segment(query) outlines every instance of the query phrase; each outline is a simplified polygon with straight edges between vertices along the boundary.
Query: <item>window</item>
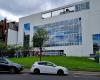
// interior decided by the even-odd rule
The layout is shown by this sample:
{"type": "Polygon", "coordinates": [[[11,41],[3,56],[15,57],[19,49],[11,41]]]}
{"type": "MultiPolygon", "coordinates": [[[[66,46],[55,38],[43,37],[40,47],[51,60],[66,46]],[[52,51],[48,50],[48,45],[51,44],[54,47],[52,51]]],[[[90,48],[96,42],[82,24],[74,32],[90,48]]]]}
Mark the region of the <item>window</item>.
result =
{"type": "Polygon", "coordinates": [[[47,62],[47,66],[54,66],[56,65],[50,62],[47,62]]]}
{"type": "Polygon", "coordinates": [[[82,43],[82,34],[81,30],[82,32],[81,27],[81,18],[74,18],[76,19],[67,20],[54,23],[47,24],[43,25],[37,26],[37,28],[41,27],[45,28],[49,28],[47,30],[50,37],[46,44],[46,46],[64,46],[77,45],[81,45],[82,43]]]}
{"type": "Polygon", "coordinates": [[[24,23],[24,46],[29,46],[30,36],[30,23],[26,23],[25,25],[24,23]]]}
{"type": "Polygon", "coordinates": [[[29,46],[29,42],[30,38],[29,40],[29,35],[24,35],[24,46],[29,46]]]}
{"type": "Polygon", "coordinates": [[[44,62],[38,62],[39,65],[46,65],[48,63],[44,62]]]}
{"type": "Polygon", "coordinates": [[[100,47],[100,34],[93,34],[93,53],[96,54],[97,54],[98,51],[99,53],[100,47]]]}
{"type": "Polygon", "coordinates": [[[0,59],[0,63],[6,63],[8,62],[4,59],[0,59]]]}
{"type": "Polygon", "coordinates": [[[90,6],[89,2],[85,2],[85,3],[75,5],[75,11],[77,12],[78,11],[85,10],[90,8],[90,6]]]}
{"type": "Polygon", "coordinates": [[[93,37],[93,42],[94,44],[98,44],[100,47],[100,34],[94,34],[93,37]]]}

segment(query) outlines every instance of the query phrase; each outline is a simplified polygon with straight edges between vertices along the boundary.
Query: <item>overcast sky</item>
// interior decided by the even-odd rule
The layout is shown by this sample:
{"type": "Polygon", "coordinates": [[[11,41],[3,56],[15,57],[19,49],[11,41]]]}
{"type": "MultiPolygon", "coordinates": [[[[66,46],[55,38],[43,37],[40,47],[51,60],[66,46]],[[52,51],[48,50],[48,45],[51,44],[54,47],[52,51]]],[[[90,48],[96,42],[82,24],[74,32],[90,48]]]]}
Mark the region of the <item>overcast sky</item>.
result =
{"type": "Polygon", "coordinates": [[[72,3],[79,1],[81,0],[0,0],[0,20],[6,17],[7,19],[13,21],[14,20],[18,21],[18,18],[24,16],[35,13],[51,9],[62,6],[72,3]]]}

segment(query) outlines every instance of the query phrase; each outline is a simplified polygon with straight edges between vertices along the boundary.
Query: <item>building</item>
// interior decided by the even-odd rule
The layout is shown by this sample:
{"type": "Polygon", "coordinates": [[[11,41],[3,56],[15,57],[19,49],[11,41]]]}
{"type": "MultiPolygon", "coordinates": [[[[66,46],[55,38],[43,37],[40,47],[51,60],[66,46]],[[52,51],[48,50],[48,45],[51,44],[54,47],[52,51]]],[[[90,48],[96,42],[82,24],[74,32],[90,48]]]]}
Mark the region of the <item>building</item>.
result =
{"type": "Polygon", "coordinates": [[[7,43],[7,28],[8,30],[7,25],[7,20],[5,19],[3,20],[1,20],[0,23],[0,41],[7,43]]]}
{"type": "Polygon", "coordinates": [[[17,45],[18,39],[18,27],[19,23],[17,22],[8,22],[7,24],[8,28],[8,32],[7,35],[8,33],[7,40],[7,44],[10,45],[17,45]]]}
{"type": "Polygon", "coordinates": [[[6,44],[11,45],[9,44],[13,45],[11,44],[16,44],[17,46],[18,38],[18,22],[7,22],[7,19],[3,19],[5,20],[1,20],[0,23],[0,41],[5,43],[6,44]]]}
{"type": "Polygon", "coordinates": [[[50,37],[50,38],[44,48],[49,51],[50,51],[51,49],[52,55],[54,50],[60,52],[60,51],[64,53],[68,56],[90,56],[90,54],[93,54],[97,52],[95,51],[99,51],[100,47],[100,0],[84,0],[82,1],[68,5],[61,7],[46,11],[35,14],[30,15],[25,17],[20,18],[19,21],[18,41],[18,44],[23,45],[32,45],[32,38],[35,31],[40,27],[42,27],[46,29],[47,30],[50,37]]]}

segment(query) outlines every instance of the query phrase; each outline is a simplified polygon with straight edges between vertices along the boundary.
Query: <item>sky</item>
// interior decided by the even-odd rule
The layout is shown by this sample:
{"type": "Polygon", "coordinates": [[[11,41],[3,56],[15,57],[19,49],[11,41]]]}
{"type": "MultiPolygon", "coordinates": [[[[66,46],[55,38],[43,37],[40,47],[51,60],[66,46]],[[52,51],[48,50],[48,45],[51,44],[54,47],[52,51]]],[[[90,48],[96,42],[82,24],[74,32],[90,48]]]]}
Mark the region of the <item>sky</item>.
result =
{"type": "Polygon", "coordinates": [[[0,0],[0,20],[6,18],[8,19],[6,20],[13,21],[18,21],[20,17],[21,17],[32,14],[37,13],[39,12],[48,10],[62,6],[72,3],[74,3],[78,1],[82,1],[80,0],[0,0]]]}

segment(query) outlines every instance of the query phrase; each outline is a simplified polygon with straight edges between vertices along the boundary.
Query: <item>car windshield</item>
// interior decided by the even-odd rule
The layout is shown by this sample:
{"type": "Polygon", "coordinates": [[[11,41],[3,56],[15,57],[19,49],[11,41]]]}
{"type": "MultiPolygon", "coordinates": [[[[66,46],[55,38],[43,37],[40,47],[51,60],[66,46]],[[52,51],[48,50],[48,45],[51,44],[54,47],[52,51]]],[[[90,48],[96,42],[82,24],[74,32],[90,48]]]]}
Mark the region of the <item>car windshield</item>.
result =
{"type": "Polygon", "coordinates": [[[5,60],[10,63],[12,63],[12,61],[10,61],[10,60],[6,58],[5,60]]]}

